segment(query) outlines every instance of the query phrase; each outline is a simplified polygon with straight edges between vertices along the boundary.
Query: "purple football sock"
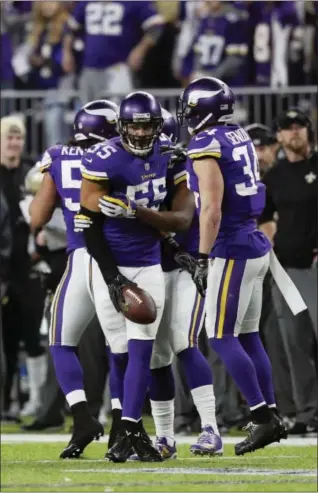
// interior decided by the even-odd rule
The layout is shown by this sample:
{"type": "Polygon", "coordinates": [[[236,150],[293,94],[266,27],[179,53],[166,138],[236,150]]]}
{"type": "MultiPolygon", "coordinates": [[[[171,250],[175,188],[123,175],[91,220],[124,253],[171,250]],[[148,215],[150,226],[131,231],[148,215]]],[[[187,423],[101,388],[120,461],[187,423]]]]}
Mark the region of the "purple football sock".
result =
{"type": "Polygon", "coordinates": [[[153,344],[154,340],[130,340],[128,343],[128,350],[129,358],[124,380],[124,386],[123,409],[122,413],[123,419],[127,418],[132,420],[137,421],[141,418],[142,410],[144,403],[150,376],[150,363],[153,344]]]}
{"type": "Polygon", "coordinates": [[[204,386],[208,385],[212,385],[213,382],[211,369],[207,361],[197,346],[192,348],[188,348],[182,351],[177,355],[182,364],[185,374],[190,391],[195,388],[204,386]]]}
{"type": "Polygon", "coordinates": [[[128,353],[112,353],[109,351],[110,376],[109,380],[111,399],[118,399],[122,406],[123,401],[124,387],[124,379],[126,370],[128,363],[128,353]]]}
{"type": "Polygon", "coordinates": [[[152,401],[168,401],[174,399],[175,395],[175,385],[174,378],[171,365],[165,367],[151,370],[151,374],[149,388],[149,396],[152,401]]]}
{"type": "Polygon", "coordinates": [[[222,360],[229,374],[231,375],[239,389],[245,398],[250,408],[258,406],[265,401],[260,388],[257,377],[256,370],[252,361],[245,351],[237,338],[233,336],[225,336],[221,339],[213,338],[209,340],[212,348],[215,350],[222,360]]]}
{"type": "Polygon", "coordinates": [[[75,390],[84,390],[83,377],[83,371],[76,353],[76,347],[68,346],[50,346],[50,350],[54,363],[56,376],[64,395],[66,395],[75,390]]]}
{"type": "Polygon", "coordinates": [[[254,333],[243,334],[239,336],[239,340],[242,346],[253,362],[257,375],[260,388],[268,406],[272,407],[276,405],[275,398],[272,376],[272,370],[270,361],[261,340],[258,332],[252,332],[254,333]]]}

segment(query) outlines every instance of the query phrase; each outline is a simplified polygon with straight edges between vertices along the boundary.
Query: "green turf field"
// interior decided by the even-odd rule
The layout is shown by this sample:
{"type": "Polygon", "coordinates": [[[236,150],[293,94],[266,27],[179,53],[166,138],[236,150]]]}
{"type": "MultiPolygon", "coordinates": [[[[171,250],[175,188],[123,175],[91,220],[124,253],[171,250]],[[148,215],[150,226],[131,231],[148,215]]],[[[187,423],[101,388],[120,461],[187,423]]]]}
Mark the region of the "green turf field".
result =
{"type": "MultiPolygon", "coordinates": [[[[1,447],[1,491],[34,491],[127,492],[179,492],[252,491],[317,492],[317,447],[313,445],[303,446],[284,446],[270,447],[243,457],[235,457],[233,444],[225,446],[224,456],[220,458],[195,458],[189,454],[189,445],[178,445],[178,460],[169,461],[159,464],[151,464],[129,463],[118,465],[104,461],[103,457],[106,449],[106,443],[93,443],[86,450],[83,459],[62,461],[57,458],[64,445],[64,442],[52,443],[49,436],[45,435],[46,443],[22,443],[25,435],[19,435],[19,443],[7,443],[7,434],[1,447]]],[[[60,440],[59,435],[52,435],[52,440],[60,440]]]]}

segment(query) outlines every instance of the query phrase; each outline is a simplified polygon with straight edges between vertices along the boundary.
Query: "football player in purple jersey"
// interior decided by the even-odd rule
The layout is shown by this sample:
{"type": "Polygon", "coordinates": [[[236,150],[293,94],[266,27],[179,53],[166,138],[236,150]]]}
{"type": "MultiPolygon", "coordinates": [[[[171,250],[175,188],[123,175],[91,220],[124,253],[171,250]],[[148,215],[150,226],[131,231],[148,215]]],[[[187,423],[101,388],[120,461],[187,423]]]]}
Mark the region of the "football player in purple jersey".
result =
{"type": "Polygon", "coordinates": [[[206,75],[212,75],[216,77],[221,77],[230,83],[235,86],[244,86],[247,81],[248,27],[247,23],[248,19],[248,12],[244,9],[239,9],[231,2],[223,2],[215,0],[207,2],[202,2],[204,5],[194,37],[186,55],[183,60],[181,71],[181,78],[189,80],[206,75]]]}
{"type": "Polygon", "coordinates": [[[120,138],[113,139],[104,146],[100,145],[90,149],[82,159],[81,214],[91,219],[90,227],[85,229],[85,239],[90,255],[88,259],[92,268],[92,287],[97,313],[109,321],[106,336],[115,360],[129,356],[122,392],[122,422],[124,433],[119,433],[114,445],[105,456],[113,462],[124,462],[131,455],[131,446],[142,461],[161,461],[162,457],[141,428],[141,413],[148,384],[153,344],[164,308],[165,286],[161,266],[160,235],[158,230],[166,231],[187,229],[191,222],[183,209],[171,214],[168,210],[164,216],[158,210],[163,203],[170,188],[175,188],[175,194],[188,193],[185,185],[186,175],[183,163],[169,168],[170,156],[161,154],[160,145],[172,145],[167,136],[161,133],[163,121],[160,105],[153,96],[144,92],[135,92],[127,96],[120,105],[118,124],[120,138]],[[157,307],[157,320],[148,325],[140,325],[125,319],[119,307],[123,285],[136,283],[153,297],[157,307]]]}
{"type": "Polygon", "coordinates": [[[281,2],[262,1],[252,2],[249,7],[251,21],[254,25],[253,48],[254,79],[257,86],[284,86],[288,85],[288,61],[298,60],[302,49],[300,38],[301,25],[296,6],[297,2],[288,0],[281,2]]]}
{"type": "Polygon", "coordinates": [[[30,206],[31,226],[34,230],[45,225],[52,216],[57,200],[60,199],[67,230],[68,263],[64,274],[57,289],[52,304],[50,334],[50,351],[54,362],[57,379],[70,407],[74,421],[74,430],[70,442],[61,454],[60,458],[70,458],[79,457],[85,448],[93,439],[103,435],[103,426],[90,415],[84,390],[82,369],[76,354],[76,348],[84,331],[95,313],[94,303],[91,296],[88,279],[83,268],[83,260],[85,245],[83,234],[74,231],[74,217],[80,207],[81,159],[86,149],[92,145],[110,138],[116,136],[117,107],[114,103],[104,100],[89,102],[78,111],[74,119],[73,138],[67,145],[57,145],[45,150],[41,160],[41,171],[45,174],[39,190],[30,206]]]}
{"type": "MultiPolygon", "coordinates": [[[[212,373],[208,363],[198,348],[198,338],[203,325],[205,313],[205,301],[197,291],[191,277],[194,274],[199,243],[199,223],[193,195],[186,187],[186,182],[184,182],[184,190],[171,188],[165,203],[171,219],[182,209],[186,215],[190,228],[185,232],[178,232],[174,237],[166,238],[162,244],[161,263],[165,279],[165,305],[154,346],[151,363],[151,377],[149,391],[151,405],[156,431],[156,447],[160,452],[164,459],[176,458],[177,452],[174,437],[174,379],[171,366],[175,354],[177,355],[183,367],[190,390],[201,420],[202,431],[196,444],[191,447],[191,453],[202,455],[221,455],[223,451],[222,442],[219,435],[215,414],[215,400],[212,382],[212,373]]],[[[177,142],[177,122],[170,113],[162,109],[164,121],[163,131],[173,142],[177,142]]],[[[186,150],[177,147],[171,155],[169,166],[173,166],[175,161],[187,161],[186,150]]],[[[173,231],[173,225],[166,222],[161,229],[173,231]]],[[[163,210],[159,214],[167,222],[167,213],[163,210]]],[[[130,460],[138,460],[138,456],[134,455],[130,460]]]]}
{"type": "Polygon", "coordinates": [[[72,38],[78,30],[84,29],[84,43],[83,70],[80,80],[80,89],[82,100],[87,101],[99,97],[102,91],[125,93],[131,92],[133,85],[131,71],[139,71],[150,48],[155,45],[162,31],[164,20],[155,9],[152,1],[81,1],[76,3],[75,8],[68,22],[67,31],[64,41],[63,66],[66,73],[74,72],[75,66],[72,50],[72,38]]]}
{"type": "Polygon", "coordinates": [[[206,77],[192,81],[180,97],[178,116],[181,124],[185,121],[192,137],[188,147],[189,165],[189,187],[195,194],[200,224],[200,234],[198,262],[194,278],[198,291],[204,296],[206,289],[206,328],[211,346],[219,355],[248,403],[251,414],[251,422],[247,425],[248,437],[235,446],[235,454],[240,455],[256,450],[288,436],[278,415],[273,388],[271,365],[259,336],[259,322],[261,310],[263,280],[269,267],[271,244],[256,226],[256,219],[263,210],[265,203],[265,186],[260,182],[258,164],[254,146],[245,130],[231,122],[235,99],[233,91],[220,79],[206,77]]]}

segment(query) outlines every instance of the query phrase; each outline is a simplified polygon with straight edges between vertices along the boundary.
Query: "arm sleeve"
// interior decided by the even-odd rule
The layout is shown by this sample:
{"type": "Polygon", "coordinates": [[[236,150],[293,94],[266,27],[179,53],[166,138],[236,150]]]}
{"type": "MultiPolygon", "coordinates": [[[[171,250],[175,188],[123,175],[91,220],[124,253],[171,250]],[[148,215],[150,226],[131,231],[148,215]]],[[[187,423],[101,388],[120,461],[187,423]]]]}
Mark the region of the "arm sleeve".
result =
{"type": "Polygon", "coordinates": [[[90,218],[92,222],[91,226],[84,230],[84,237],[88,252],[94,258],[98,265],[105,281],[107,284],[118,275],[118,269],[114,258],[110,248],[106,240],[103,232],[104,216],[100,213],[91,211],[81,205],[80,215],[81,214],[90,218]]]}

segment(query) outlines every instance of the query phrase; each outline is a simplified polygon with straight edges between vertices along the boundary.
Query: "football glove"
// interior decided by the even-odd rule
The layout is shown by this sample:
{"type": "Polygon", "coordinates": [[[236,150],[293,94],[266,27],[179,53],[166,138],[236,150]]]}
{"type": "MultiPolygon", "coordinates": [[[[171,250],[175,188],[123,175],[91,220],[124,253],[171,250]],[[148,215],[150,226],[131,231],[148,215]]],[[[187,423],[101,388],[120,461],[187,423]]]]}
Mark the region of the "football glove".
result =
{"type": "Polygon", "coordinates": [[[174,259],[176,263],[180,266],[182,270],[185,270],[190,273],[193,278],[196,268],[197,264],[196,260],[193,256],[188,253],[181,251],[174,255],[174,259]]]}
{"type": "Polygon", "coordinates": [[[199,293],[202,297],[205,297],[205,293],[207,288],[207,281],[209,266],[209,260],[208,255],[203,254],[199,254],[199,258],[197,259],[197,263],[195,271],[193,276],[193,280],[196,285],[197,289],[199,293]]]}
{"type": "Polygon", "coordinates": [[[187,159],[187,149],[181,144],[177,144],[174,146],[161,146],[160,149],[160,153],[163,155],[167,154],[171,154],[170,159],[170,163],[169,163],[172,167],[176,164],[180,163],[184,163],[187,159]]]}
{"type": "Polygon", "coordinates": [[[131,281],[124,276],[119,272],[116,277],[112,278],[111,280],[107,280],[107,283],[109,291],[110,298],[117,312],[121,312],[122,308],[125,301],[123,296],[122,289],[125,286],[137,286],[137,284],[131,281]]]}
{"type": "Polygon", "coordinates": [[[172,255],[176,263],[180,266],[182,270],[185,270],[190,273],[193,278],[196,267],[196,262],[195,258],[186,252],[183,251],[178,243],[174,239],[172,234],[167,234],[163,240],[164,247],[165,247],[168,254],[172,255]]]}
{"type": "Polygon", "coordinates": [[[103,214],[109,217],[134,218],[136,215],[137,204],[122,193],[117,193],[111,196],[105,195],[99,199],[99,206],[103,214]]]}
{"type": "Polygon", "coordinates": [[[77,232],[83,232],[83,231],[91,226],[92,222],[91,218],[81,213],[77,213],[74,218],[74,231],[77,232]]]}

